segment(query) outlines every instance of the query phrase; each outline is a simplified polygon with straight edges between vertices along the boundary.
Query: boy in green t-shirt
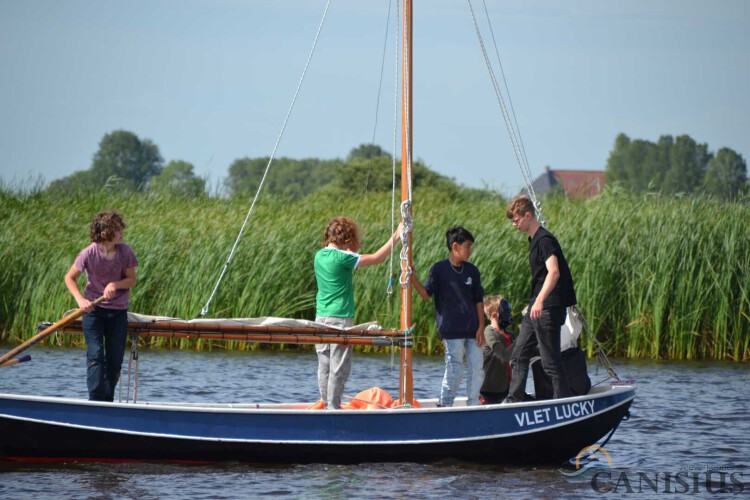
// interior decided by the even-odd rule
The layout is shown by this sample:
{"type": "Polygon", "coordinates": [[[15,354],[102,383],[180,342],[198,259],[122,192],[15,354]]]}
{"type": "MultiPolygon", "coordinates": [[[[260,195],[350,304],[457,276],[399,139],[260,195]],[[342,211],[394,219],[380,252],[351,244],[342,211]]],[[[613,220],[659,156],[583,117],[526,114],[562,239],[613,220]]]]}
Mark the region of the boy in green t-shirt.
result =
{"type": "MultiPolygon", "coordinates": [[[[323,237],[323,248],[316,253],[314,260],[314,267],[318,290],[316,297],[316,322],[343,328],[350,327],[354,325],[354,295],[352,278],[354,269],[379,264],[384,261],[394,244],[400,238],[401,224],[387,242],[374,254],[358,254],[361,244],[360,230],[355,221],[339,215],[329,222],[323,237]]],[[[319,362],[318,371],[318,379],[320,394],[326,409],[339,409],[345,385],[351,370],[352,346],[338,344],[315,344],[319,362]]]]}

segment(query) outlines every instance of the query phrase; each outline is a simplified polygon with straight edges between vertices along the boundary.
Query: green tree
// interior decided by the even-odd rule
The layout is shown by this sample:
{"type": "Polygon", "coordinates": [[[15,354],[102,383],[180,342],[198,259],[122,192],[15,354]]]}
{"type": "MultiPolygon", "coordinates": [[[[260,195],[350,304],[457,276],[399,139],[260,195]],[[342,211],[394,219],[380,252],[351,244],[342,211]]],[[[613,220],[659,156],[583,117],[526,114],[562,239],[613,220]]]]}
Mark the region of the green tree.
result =
{"type": "MultiPolygon", "coordinates": [[[[387,155],[368,159],[356,157],[341,165],[337,170],[334,185],[343,190],[354,193],[360,193],[364,191],[374,191],[379,192],[391,190],[393,185],[393,163],[391,157],[387,155]]],[[[418,160],[412,164],[412,184],[414,188],[423,188],[430,187],[454,193],[459,189],[456,183],[451,179],[435,172],[418,160]]],[[[396,188],[398,191],[401,181],[401,162],[397,161],[395,177],[396,188]]]]}
{"type": "Polygon", "coordinates": [[[351,161],[358,158],[364,159],[368,159],[384,157],[391,158],[391,155],[385,151],[380,146],[370,143],[372,144],[363,144],[351,150],[347,158],[347,161],[351,161]]]}
{"type": "Polygon", "coordinates": [[[726,199],[735,199],[740,195],[746,192],[747,186],[747,168],[746,163],[742,156],[728,148],[721,148],[717,153],[708,163],[705,176],[704,183],[707,193],[726,199]]]}
{"type": "Polygon", "coordinates": [[[669,155],[669,168],[664,177],[662,188],[665,193],[691,193],[699,189],[703,184],[707,166],[711,156],[708,152],[708,146],[704,144],[699,144],[687,135],[682,135],[675,139],[669,155]]]}
{"type": "MultiPolygon", "coordinates": [[[[393,171],[392,160],[390,156],[381,156],[372,158],[368,158],[350,155],[349,160],[338,167],[334,183],[335,186],[344,190],[353,192],[374,191],[390,191],[393,183],[393,171]]],[[[397,166],[396,183],[400,184],[400,166],[397,166]]]]}
{"type": "MultiPolygon", "coordinates": [[[[607,183],[620,182],[636,192],[644,192],[655,183],[658,185],[663,167],[660,162],[660,152],[658,147],[649,141],[641,140],[632,140],[626,135],[622,133],[616,137],[614,148],[608,159],[605,175],[607,183]]],[[[660,146],[664,145],[664,137],[660,141],[660,146]]]]}
{"type": "Polygon", "coordinates": [[[72,175],[53,182],[48,189],[65,194],[73,192],[105,188],[138,190],[142,191],[152,176],[161,173],[164,161],[160,154],[157,146],[147,139],[142,141],[133,132],[119,130],[104,135],[99,144],[99,148],[93,158],[92,164],[88,170],[76,172],[72,175]]]}
{"type": "MultiPolygon", "coordinates": [[[[272,163],[264,183],[264,188],[268,193],[284,195],[292,198],[296,198],[304,196],[331,182],[335,174],[337,167],[341,164],[341,160],[322,160],[310,158],[299,160],[284,158],[278,158],[272,163]]],[[[247,157],[235,160],[229,167],[228,176],[224,182],[225,187],[230,196],[253,196],[257,191],[269,161],[269,157],[252,159],[247,157]]]]}
{"type": "Polygon", "coordinates": [[[642,140],[635,140],[631,142],[626,155],[625,166],[628,184],[637,192],[642,192],[648,189],[652,182],[653,161],[656,154],[654,144],[648,141],[642,140]]]}
{"type": "Polygon", "coordinates": [[[607,184],[612,184],[616,182],[626,182],[627,178],[626,169],[626,157],[630,143],[630,139],[625,133],[621,133],[616,137],[613,149],[608,158],[605,173],[605,180],[607,184]]]}
{"type": "Polygon", "coordinates": [[[160,154],[158,147],[148,139],[140,140],[134,133],[123,130],[117,130],[104,136],[100,142],[99,149],[94,156],[91,169],[96,180],[103,183],[111,176],[117,176],[124,180],[126,187],[137,190],[143,190],[150,178],[161,173],[164,161],[160,154]]]}
{"type": "Polygon", "coordinates": [[[228,175],[224,181],[224,185],[227,191],[230,196],[243,196],[250,195],[256,192],[269,158],[257,158],[253,159],[246,157],[237,159],[229,166],[228,175]]]}
{"type": "Polygon", "coordinates": [[[152,177],[149,186],[149,190],[156,193],[161,193],[176,196],[197,197],[206,194],[206,180],[194,175],[194,166],[189,162],[178,160],[173,160],[165,167],[161,173],[152,177]]]}
{"type": "Polygon", "coordinates": [[[647,159],[647,161],[643,171],[647,173],[648,179],[647,189],[652,188],[661,189],[670,163],[670,156],[674,143],[674,138],[670,135],[662,135],[659,139],[656,145],[647,159]]]}
{"type": "MultiPolygon", "coordinates": [[[[337,159],[333,160],[307,159],[297,160],[286,158],[276,159],[271,165],[264,183],[264,189],[271,194],[279,194],[294,198],[305,196],[329,184],[334,188],[343,190],[350,193],[361,193],[367,191],[390,191],[393,183],[393,158],[378,145],[364,144],[352,149],[345,161],[337,159]]],[[[230,196],[252,196],[256,193],[270,158],[245,158],[236,159],[230,166],[224,186],[230,196]]],[[[422,161],[415,161],[412,166],[413,187],[431,187],[454,193],[460,189],[454,181],[431,170],[422,161]]],[[[397,166],[396,184],[400,186],[400,161],[397,166]]]]}
{"type": "Polygon", "coordinates": [[[104,187],[103,183],[98,183],[94,176],[90,170],[81,170],[60,179],[55,180],[48,186],[47,191],[58,194],[62,196],[69,196],[75,193],[97,189],[104,187]]]}
{"type": "Polygon", "coordinates": [[[712,157],[706,144],[699,144],[689,136],[684,135],[674,138],[668,135],[661,136],[657,143],[644,140],[632,140],[624,134],[619,134],[615,141],[615,145],[609,156],[606,169],[606,178],[608,183],[619,182],[636,192],[641,192],[654,189],[670,194],[695,192],[703,187],[707,166],[712,157]]]}
{"type": "MultiPolygon", "coordinates": [[[[379,146],[372,144],[363,144],[351,150],[346,161],[338,168],[334,184],[338,187],[351,192],[374,191],[391,191],[393,184],[393,157],[379,146]]],[[[455,192],[458,188],[454,180],[430,170],[421,160],[417,160],[412,163],[412,182],[414,187],[430,187],[455,192]]],[[[397,159],[395,178],[397,189],[401,181],[401,161],[397,159]]]]}

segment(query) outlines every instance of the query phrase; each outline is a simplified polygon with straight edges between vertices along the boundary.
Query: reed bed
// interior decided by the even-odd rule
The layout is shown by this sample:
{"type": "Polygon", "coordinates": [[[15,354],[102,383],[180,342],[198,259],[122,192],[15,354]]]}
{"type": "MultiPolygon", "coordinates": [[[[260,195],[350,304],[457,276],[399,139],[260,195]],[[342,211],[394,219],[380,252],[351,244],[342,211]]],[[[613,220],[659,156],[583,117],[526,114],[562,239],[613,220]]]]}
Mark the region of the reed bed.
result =
{"type": "MultiPolygon", "coordinates": [[[[581,342],[591,352],[595,335],[610,354],[632,358],[750,360],[750,255],[748,251],[750,210],[746,203],[729,203],[704,197],[686,198],[633,194],[614,188],[586,202],[552,198],[543,205],[549,229],[558,236],[572,269],[580,307],[591,327],[581,342]]],[[[248,200],[209,198],[188,199],[140,194],[94,193],[61,200],[44,192],[20,193],[0,188],[0,340],[13,344],[33,335],[38,321],[55,321],[75,305],[62,280],[77,253],[88,243],[88,226],[94,214],[105,207],[122,211],[128,224],[125,240],[134,247],[140,262],[130,310],[183,318],[196,318],[209,297],[248,209],[248,200]]],[[[390,234],[390,195],[369,193],[355,198],[328,188],[295,202],[266,196],[256,207],[242,241],[208,314],[213,317],[280,316],[313,319],[316,289],[312,263],[328,218],[343,213],[355,218],[364,229],[364,251],[375,251],[390,234]]],[[[415,192],[414,264],[422,280],[433,263],[447,257],[443,234],[453,224],[465,225],[476,237],[473,261],[481,271],[486,294],[505,294],[512,303],[518,319],[529,289],[528,246],[525,236],[512,228],[504,215],[506,200],[491,196],[454,195],[424,190],[415,192]]],[[[355,286],[358,321],[378,320],[383,326],[397,328],[399,315],[398,252],[394,253],[394,292],[388,295],[388,264],[356,271],[355,286]]],[[[417,353],[442,353],[431,304],[414,295],[417,353]]],[[[253,349],[258,345],[236,342],[167,341],[154,339],[151,347],[253,349]]]]}

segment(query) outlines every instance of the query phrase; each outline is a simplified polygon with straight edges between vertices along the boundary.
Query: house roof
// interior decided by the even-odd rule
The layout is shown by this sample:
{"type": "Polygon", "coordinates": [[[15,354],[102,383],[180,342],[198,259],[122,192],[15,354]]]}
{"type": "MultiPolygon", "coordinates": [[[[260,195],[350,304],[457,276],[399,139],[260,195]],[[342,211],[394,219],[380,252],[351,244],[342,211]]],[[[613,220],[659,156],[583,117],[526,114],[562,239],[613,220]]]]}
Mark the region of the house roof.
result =
{"type": "Polygon", "coordinates": [[[569,196],[589,198],[600,193],[604,187],[605,183],[605,171],[579,170],[553,170],[546,166],[544,173],[534,180],[532,185],[536,193],[540,196],[558,184],[565,192],[569,196]]]}

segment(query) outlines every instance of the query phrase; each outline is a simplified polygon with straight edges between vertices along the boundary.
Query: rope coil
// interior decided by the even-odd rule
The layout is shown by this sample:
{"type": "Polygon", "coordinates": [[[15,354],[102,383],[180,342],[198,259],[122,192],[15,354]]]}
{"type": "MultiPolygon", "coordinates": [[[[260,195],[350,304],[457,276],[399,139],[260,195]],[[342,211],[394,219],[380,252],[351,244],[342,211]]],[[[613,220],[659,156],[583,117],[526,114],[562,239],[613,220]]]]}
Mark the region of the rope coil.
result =
{"type": "Polygon", "coordinates": [[[411,276],[413,273],[413,269],[410,264],[409,259],[409,251],[411,247],[411,234],[413,227],[413,220],[411,210],[412,205],[410,199],[401,203],[401,214],[403,222],[401,233],[401,237],[402,247],[400,253],[400,267],[401,271],[400,278],[400,285],[405,288],[409,285],[411,276]]]}

